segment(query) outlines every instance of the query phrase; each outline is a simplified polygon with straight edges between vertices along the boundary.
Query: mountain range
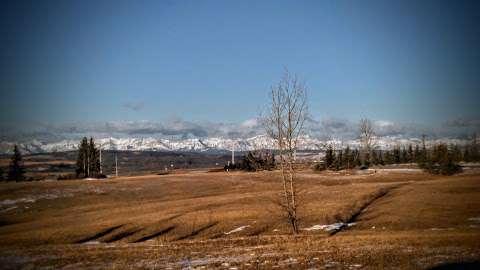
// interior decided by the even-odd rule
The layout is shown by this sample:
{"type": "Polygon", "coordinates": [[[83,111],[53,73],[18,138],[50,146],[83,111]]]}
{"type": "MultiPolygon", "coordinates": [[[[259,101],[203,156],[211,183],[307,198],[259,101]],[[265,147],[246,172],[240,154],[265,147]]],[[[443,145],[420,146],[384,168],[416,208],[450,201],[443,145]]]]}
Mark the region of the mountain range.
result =
{"type": "MultiPolygon", "coordinates": [[[[98,148],[105,150],[132,151],[167,151],[190,152],[220,152],[229,151],[233,148],[237,151],[247,151],[263,149],[274,149],[274,141],[265,135],[260,135],[247,138],[239,138],[235,139],[218,137],[204,138],[170,139],[165,139],[149,137],[131,137],[117,138],[113,137],[101,138],[94,138],[98,148]]],[[[58,152],[72,151],[77,150],[80,140],[76,139],[64,139],[53,142],[45,142],[35,139],[27,142],[19,143],[20,150],[26,154],[58,152]]],[[[327,145],[331,144],[337,149],[346,147],[347,145],[353,148],[358,148],[361,142],[357,139],[350,140],[328,139],[321,139],[308,136],[303,136],[299,139],[298,150],[307,150],[320,151],[324,150],[327,145]]],[[[392,136],[385,136],[376,139],[376,147],[379,149],[390,149],[397,145],[405,146],[410,144],[414,145],[421,144],[421,139],[417,138],[404,138],[392,136]]],[[[467,140],[446,138],[427,141],[427,144],[442,142],[450,144],[464,144],[468,142],[467,140]]],[[[0,153],[5,154],[11,153],[13,148],[14,142],[1,141],[0,144],[0,153]]]]}

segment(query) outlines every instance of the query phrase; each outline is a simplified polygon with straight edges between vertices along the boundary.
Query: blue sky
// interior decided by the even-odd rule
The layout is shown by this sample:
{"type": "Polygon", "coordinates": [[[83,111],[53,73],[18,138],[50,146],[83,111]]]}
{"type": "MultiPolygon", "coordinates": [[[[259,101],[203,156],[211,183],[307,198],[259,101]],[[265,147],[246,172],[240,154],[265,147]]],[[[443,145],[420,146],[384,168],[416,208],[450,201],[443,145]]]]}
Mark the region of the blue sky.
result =
{"type": "Polygon", "coordinates": [[[480,8],[476,1],[11,1],[6,1],[0,9],[0,57],[1,121],[3,125],[24,126],[41,123],[56,124],[77,122],[136,121],[144,120],[161,122],[171,118],[199,122],[237,123],[256,117],[268,100],[268,88],[280,78],[285,67],[305,80],[308,90],[310,112],[315,119],[336,118],[355,121],[362,117],[396,122],[438,126],[451,119],[478,119],[480,103],[480,8]]]}

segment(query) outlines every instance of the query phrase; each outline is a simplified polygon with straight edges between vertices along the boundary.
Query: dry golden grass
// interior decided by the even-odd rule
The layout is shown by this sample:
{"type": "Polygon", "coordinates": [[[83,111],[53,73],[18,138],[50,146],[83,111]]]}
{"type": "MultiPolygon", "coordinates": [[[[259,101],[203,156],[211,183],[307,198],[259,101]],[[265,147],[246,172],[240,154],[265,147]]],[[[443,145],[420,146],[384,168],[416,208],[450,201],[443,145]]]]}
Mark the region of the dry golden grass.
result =
{"type": "Polygon", "coordinates": [[[111,179],[103,181],[83,181],[4,183],[0,184],[0,265],[13,268],[31,266],[35,268],[50,267],[124,269],[128,268],[161,269],[202,268],[272,269],[344,268],[380,269],[385,268],[422,269],[448,261],[480,260],[480,224],[471,218],[480,217],[480,174],[473,173],[452,177],[431,176],[421,173],[380,172],[372,174],[336,173],[331,172],[315,173],[306,170],[299,173],[301,196],[300,216],[302,228],[341,221],[354,221],[355,225],[332,236],[323,231],[304,231],[298,236],[289,236],[289,228],[275,202],[281,192],[277,172],[235,173],[193,171],[168,175],[152,175],[111,179]],[[225,234],[242,226],[249,226],[240,231],[225,234]]]}

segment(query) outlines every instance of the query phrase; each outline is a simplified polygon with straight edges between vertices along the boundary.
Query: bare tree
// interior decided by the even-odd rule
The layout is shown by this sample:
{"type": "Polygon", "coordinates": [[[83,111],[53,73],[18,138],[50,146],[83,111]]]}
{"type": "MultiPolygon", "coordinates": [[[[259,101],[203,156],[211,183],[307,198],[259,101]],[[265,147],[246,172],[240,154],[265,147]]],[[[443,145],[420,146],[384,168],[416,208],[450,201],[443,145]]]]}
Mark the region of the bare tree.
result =
{"type": "Polygon", "coordinates": [[[298,193],[294,163],[296,149],[298,140],[304,129],[304,124],[308,114],[306,88],[304,84],[299,81],[296,75],[292,75],[286,70],[283,77],[277,85],[271,87],[270,103],[266,115],[262,117],[264,126],[268,136],[274,140],[279,153],[279,162],[282,175],[283,199],[282,206],[294,233],[299,231],[297,211],[298,206],[297,193],[298,193]]]}
{"type": "Polygon", "coordinates": [[[360,136],[361,150],[361,160],[363,164],[364,164],[369,161],[372,151],[374,148],[376,144],[375,140],[375,136],[373,124],[371,120],[365,118],[360,120],[359,127],[360,136]]]}

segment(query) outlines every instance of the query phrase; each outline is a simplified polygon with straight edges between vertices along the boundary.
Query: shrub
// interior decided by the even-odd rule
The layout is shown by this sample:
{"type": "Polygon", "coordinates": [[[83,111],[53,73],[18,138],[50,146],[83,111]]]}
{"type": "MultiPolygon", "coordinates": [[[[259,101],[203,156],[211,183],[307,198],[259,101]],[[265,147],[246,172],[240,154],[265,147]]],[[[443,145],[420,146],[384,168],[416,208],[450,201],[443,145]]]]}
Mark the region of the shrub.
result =
{"type": "Polygon", "coordinates": [[[264,153],[256,151],[249,151],[243,158],[241,161],[234,164],[225,165],[224,170],[238,170],[251,171],[270,170],[275,169],[275,158],[273,153],[264,153]]]}
{"type": "Polygon", "coordinates": [[[322,162],[321,162],[314,164],[312,169],[315,171],[322,171],[326,170],[326,164],[322,162]]]}
{"type": "Polygon", "coordinates": [[[58,176],[57,179],[58,180],[70,180],[77,179],[77,178],[76,174],[62,174],[58,176]]]}
{"type": "Polygon", "coordinates": [[[448,175],[452,175],[461,172],[462,170],[461,166],[455,161],[454,153],[444,144],[440,144],[435,146],[434,147],[432,153],[427,157],[425,162],[419,163],[419,167],[430,173],[435,174],[448,175]]]}

